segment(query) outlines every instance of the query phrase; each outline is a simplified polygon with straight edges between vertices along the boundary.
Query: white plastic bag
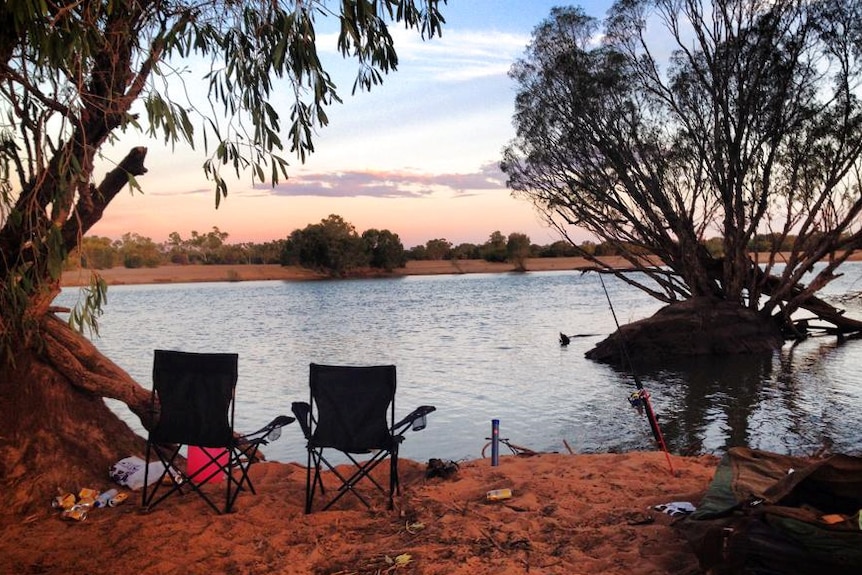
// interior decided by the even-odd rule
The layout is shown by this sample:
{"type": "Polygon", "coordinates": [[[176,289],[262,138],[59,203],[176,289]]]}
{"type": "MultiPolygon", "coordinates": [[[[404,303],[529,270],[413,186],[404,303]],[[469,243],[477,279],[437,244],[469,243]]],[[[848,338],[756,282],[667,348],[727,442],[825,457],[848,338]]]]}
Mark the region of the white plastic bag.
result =
{"type": "MultiPolygon", "coordinates": [[[[113,481],[132,490],[138,490],[143,488],[146,468],[147,466],[145,461],[139,457],[133,456],[122,459],[114,464],[109,471],[109,475],[113,481]]],[[[154,461],[149,464],[148,477],[148,484],[151,485],[159,480],[163,473],[165,468],[164,464],[159,461],[154,461]]]]}

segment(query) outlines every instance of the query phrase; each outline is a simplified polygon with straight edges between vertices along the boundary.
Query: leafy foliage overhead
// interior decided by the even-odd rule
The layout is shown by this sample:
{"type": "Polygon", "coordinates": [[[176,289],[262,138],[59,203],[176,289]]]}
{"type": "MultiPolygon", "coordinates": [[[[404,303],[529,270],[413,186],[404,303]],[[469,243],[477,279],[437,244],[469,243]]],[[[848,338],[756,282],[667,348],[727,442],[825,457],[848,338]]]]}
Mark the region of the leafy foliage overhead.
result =
{"type": "Polygon", "coordinates": [[[0,307],[0,335],[6,343],[33,331],[33,323],[52,300],[64,259],[102,214],[115,195],[127,185],[139,189],[137,178],[145,173],[146,148],[134,148],[123,158],[102,157],[103,147],[128,130],[141,131],[172,145],[183,142],[203,149],[203,170],[213,182],[216,207],[229,192],[223,172],[250,173],[253,181],[274,183],[287,175],[288,162],[281,153],[290,152],[302,162],[314,149],[314,131],[328,123],[326,109],[341,98],[318,52],[317,25],[324,20],[336,23],[338,51],[358,67],[353,90],[371,88],[399,64],[390,26],[397,22],[427,39],[440,34],[444,20],[438,8],[447,0],[285,0],[217,1],[109,0],[63,3],[10,0],[0,4],[0,184],[0,307]],[[99,184],[93,181],[97,162],[115,166],[99,184]],[[202,89],[208,95],[204,105],[188,96],[202,89]],[[191,72],[204,66],[201,78],[191,72]]]}

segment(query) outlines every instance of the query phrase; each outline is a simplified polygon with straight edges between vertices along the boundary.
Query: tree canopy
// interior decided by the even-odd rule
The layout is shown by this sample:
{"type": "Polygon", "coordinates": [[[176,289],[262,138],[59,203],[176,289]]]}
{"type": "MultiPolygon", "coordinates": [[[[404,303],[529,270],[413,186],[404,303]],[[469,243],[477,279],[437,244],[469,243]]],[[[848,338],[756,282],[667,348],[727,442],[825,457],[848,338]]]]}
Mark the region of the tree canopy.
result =
{"type": "Polygon", "coordinates": [[[0,39],[0,244],[4,257],[0,265],[0,302],[4,311],[0,326],[3,348],[27,331],[34,293],[42,291],[41,303],[49,302],[64,259],[124,186],[140,189],[136,178],[144,174],[145,148],[131,150],[125,158],[102,157],[103,146],[128,130],[139,130],[161,139],[169,146],[182,142],[204,148],[203,171],[212,179],[216,205],[229,193],[222,171],[249,172],[252,180],[274,183],[287,175],[288,161],[279,154],[289,150],[301,161],[314,150],[314,130],[328,123],[326,108],[341,98],[318,53],[317,22],[327,18],[338,22],[337,50],[358,64],[354,89],[369,89],[398,66],[398,58],[388,24],[397,21],[427,37],[439,34],[444,20],[438,9],[439,0],[352,0],[333,4],[325,1],[179,2],[112,0],[58,4],[11,0],[0,6],[3,35],[0,39]],[[208,109],[186,97],[191,81],[207,90],[208,109]],[[192,77],[183,62],[206,63],[205,77],[192,77]],[[97,164],[114,167],[100,183],[93,181],[97,164]]]}
{"type": "MultiPolygon", "coordinates": [[[[27,477],[40,477],[42,486],[58,485],[70,473],[94,477],[123,453],[140,452],[139,438],[106,407],[103,396],[124,402],[149,427],[153,416],[148,406],[149,393],[52,312],[51,303],[57,294],[64,261],[123,188],[142,189],[137,179],[146,173],[146,148],[133,148],[123,157],[113,157],[106,144],[117,143],[124,132],[139,131],[162,140],[167,147],[184,143],[201,150],[204,173],[212,180],[216,207],[230,192],[222,170],[251,176],[252,181],[274,183],[287,175],[288,162],[281,154],[288,151],[301,161],[314,151],[314,132],[328,123],[327,108],[342,98],[319,56],[317,28],[327,20],[337,32],[336,49],[357,68],[353,91],[371,89],[399,64],[390,26],[397,23],[427,39],[440,34],[444,19],[439,9],[447,0],[309,0],[237,1],[85,0],[69,3],[9,0],[0,4],[0,257],[0,401],[8,411],[0,423],[0,473],[4,487],[29,489],[27,477]],[[195,87],[207,94],[204,104],[188,97],[195,87]],[[96,171],[107,165],[107,174],[97,182],[96,171]]],[[[70,316],[81,323],[94,322],[106,289],[96,276],[82,308],[70,316]]],[[[47,501],[45,489],[35,488],[28,498],[47,501]]],[[[128,237],[129,243],[144,244],[143,238],[128,237]]]]}
{"type": "Polygon", "coordinates": [[[555,228],[568,235],[580,228],[613,245],[644,274],[619,273],[621,278],[667,303],[700,296],[715,297],[745,306],[786,323],[801,306],[809,310],[813,295],[835,277],[838,266],[862,243],[862,105],[859,97],[862,78],[862,4],[854,0],[761,2],[756,0],[622,0],[615,3],[602,23],[576,8],[557,8],[536,28],[526,54],[512,66],[511,75],[518,85],[514,121],[517,133],[504,152],[501,166],[515,195],[529,199],[555,228]],[[765,261],[755,261],[748,252],[756,237],[772,236],[765,261]],[[710,235],[722,238],[718,254],[707,250],[704,243],[710,235]]]}
{"type": "Polygon", "coordinates": [[[298,265],[327,273],[333,276],[342,276],[356,268],[369,266],[384,269],[389,271],[403,264],[404,249],[397,235],[387,230],[380,231],[375,229],[368,230],[360,236],[356,231],[354,226],[340,216],[332,214],[317,224],[310,224],[303,229],[295,229],[285,241],[281,258],[282,265],[298,265]]]}

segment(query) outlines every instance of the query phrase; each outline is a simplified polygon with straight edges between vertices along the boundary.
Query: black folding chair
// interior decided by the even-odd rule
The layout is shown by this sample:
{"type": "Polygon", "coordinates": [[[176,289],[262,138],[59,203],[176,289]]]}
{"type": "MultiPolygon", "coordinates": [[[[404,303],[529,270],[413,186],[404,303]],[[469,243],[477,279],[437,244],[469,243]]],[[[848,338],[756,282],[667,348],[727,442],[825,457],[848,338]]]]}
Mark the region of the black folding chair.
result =
{"type": "Polygon", "coordinates": [[[156,423],[148,433],[142,506],[149,511],[170,495],[183,492],[187,487],[195,492],[218,513],[222,512],[204,486],[221,473],[226,484],[224,512],[229,513],[240,491],[244,489],[256,493],[248,474],[250,466],[258,459],[258,449],[281,436],[281,428],[295,420],[282,414],[257,431],[241,436],[234,434],[234,397],[238,374],[236,354],[202,353],[155,350],[151,403],[156,423]],[[193,470],[179,464],[182,446],[199,449],[204,456],[203,464],[193,470]],[[163,469],[159,476],[151,479],[149,475],[150,460],[161,462],[163,469]]]}
{"type": "Polygon", "coordinates": [[[419,430],[424,429],[427,415],[436,409],[432,406],[421,406],[396,423],[395,416],[396,369],[394,365],[370,366],[328,366],[311,363],[310,368],[310,402],[294,402],[292,408],[306,438],[308,455],[305,512],[311,512],[316,490],[324,491],[321,475],[324,465],[342,482],[337,491],[322,509],[326,510],[348,492],[352,493],[367,507],[371,507],[370,503],[356,487],[361,480],[366,478],[384,494],[388,494],[388,508],[392,510],[394,493],[400,490],[398,475],[398,449],[408,429],[419,430]],[[343,473],[325,455],[325,450],[334,450],[344,455],[354,465],[350,474],[343,473]],[[390,462],[388,490],[371,475],[371,471],[388,458],[390,462]],[[368,459],[360,461],[361,455],[369,455],[368,459]]]}

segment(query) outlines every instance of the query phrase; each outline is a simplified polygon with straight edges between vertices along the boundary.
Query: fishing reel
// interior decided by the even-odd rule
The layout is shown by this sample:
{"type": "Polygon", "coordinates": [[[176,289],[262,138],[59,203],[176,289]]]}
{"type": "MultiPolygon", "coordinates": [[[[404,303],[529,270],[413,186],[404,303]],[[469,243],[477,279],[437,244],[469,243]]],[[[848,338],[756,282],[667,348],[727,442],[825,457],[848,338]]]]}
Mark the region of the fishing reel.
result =
{"type": "Polygon", "coordinates": [[[628,400],[631,406],[638,410],[639,415],[643,415],[646,404],[649,398],[648,392],[644,389],[641,389],[634,392],[629,396],[628,400]]]}

